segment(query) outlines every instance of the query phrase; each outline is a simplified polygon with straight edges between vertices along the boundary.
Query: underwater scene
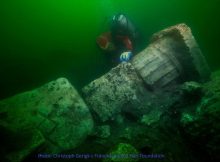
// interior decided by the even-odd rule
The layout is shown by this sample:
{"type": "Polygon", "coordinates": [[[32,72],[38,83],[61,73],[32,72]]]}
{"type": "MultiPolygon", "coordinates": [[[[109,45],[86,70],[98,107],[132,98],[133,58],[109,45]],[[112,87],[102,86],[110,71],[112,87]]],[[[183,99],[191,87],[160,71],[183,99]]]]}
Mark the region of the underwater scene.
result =
{"type": "Polygon", "coordinates": [[[0,2],[0,106],[0,161],[5,162],[67,162],[85,162],[89,161],[102,162],[213,162],[220,161],[220,55],[219,51],[220,23],[220,0],[183,0],[67,0],[9,0],[0,2]]]}

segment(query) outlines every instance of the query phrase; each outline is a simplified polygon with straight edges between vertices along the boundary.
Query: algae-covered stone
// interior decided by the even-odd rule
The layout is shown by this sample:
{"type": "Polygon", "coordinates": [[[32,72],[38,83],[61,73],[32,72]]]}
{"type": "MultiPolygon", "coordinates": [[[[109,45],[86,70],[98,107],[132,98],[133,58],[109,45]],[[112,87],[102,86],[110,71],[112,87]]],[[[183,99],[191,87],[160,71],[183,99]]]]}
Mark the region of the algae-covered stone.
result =
{"type": "Polygon", "coordinates": [[[10,149],[6,147],[6,152],[9,159],[14,159],[16,158],[9,157],[17,153],[21,160],[33,150],[39,147],[43,142],[46,152],[58,152],[68,150],[74,148],[80,144],[92,130],[93,126],[93,120],[89,110],[86,105],[72,85],[64,78],[60,78],[37,89],[19,94],[7,99],[0,101],[0,111],[1,117],[0,122],[1,134],[8,137],[6,143],[10,149]],[[17,139],[13,138],[17,136],[17,139]],[[9,144],[12,142],[13,140],[13,144],[9,144]],[[20,144],[22,140],[22,146],[20,144]]]}
{"type": "Polygon", "coordinates": [[[212,74],[212,78],[210,82],[203,84],[203,90],[205,94],[204,95],[201,99],[199,103],[195,107],[195,111],[190,111],[192,112],[187,111],[182,114],[181,119],[181,124],[184,130],[191,142],[193,146],[198,148],[202,148],[202,152],[204,157],[208,158],[205,160],[218,161],[220,160],[219,151],[220,153],[220,85],[220,71],[219,71],[212,74]]]}
{"type": "Polygon", "coordinates": [[[202,88],[201,84],[193,81],[189,82],[185,82],[181,87],[181,89],[182,89],[184,93],[189,94],[201,93],[202,89],[202,88]]]}
{"type": "Polygon", "coordinates": [[[180,92],[181,92],[183,97],[185,98],[186,102],[195,102],[201,99],[201,98],[204,94],[202,87],[202,84],[199,83],[194,81],[191,81],[183,83],[180,87],[180,92]]]}
{"type": "MultiPolygon", "coordinates": [[[[0,146],[3,147],[4,145],[4,148],[7,153],[3,155],[2,160],[6,162],[19,162],[23,160],[24,158],[25,157],[29,155],[33,152],[37,150],[36,149],[42,146],[46,141],[42,134],[37,130],[35,129],[30,130],[26,129],[28,130],[22,130],[19,132],[15,132],[15,134],[9,134],[11,135],[7,136],[7,140],[4,140],[3,145],[0,146]]],[[[1,133],[3,133],[2,131],[1,133]]]]}
{"type": "Polygon", "coordinates": [[[148,114],[146,114],[142,116],[141,121],[142,124],[151,125],[155,122],[158,122],[162,113],[162,111],[152,111],[148,114]]]}
{"type": "Polygon", "coordinates": [[[108,125],[103,125],[101,126],[97,126],[94,131],[93,135],[100,138],[108,138],[111,134],[111,127],[108,125]]]}
{"type": "Polygon", "coordinates": [[[83,92],[87,103],[90,107],[98,116],[102,121],[106,121],[115,118],[123,109],[132,113],[138,113],[142,104],[145,96],[145,100],[149,93],[146,90],[142,81],[137,74],[133,66],[129,63],[123,63],[112,69],[110,72],[109,72],[98,79],[92,82],[88,85],[83,88],[83,92]]]}
{"type": "Polygon", "coordinates": [[[138,152],[136,149],[136,148],[129,144],[125,143],[120,143],[109,153],[111,156],[110,158],[106,158],[106,159],[102,161],[105,162],[137,162],[139,157],[138,152]]]}

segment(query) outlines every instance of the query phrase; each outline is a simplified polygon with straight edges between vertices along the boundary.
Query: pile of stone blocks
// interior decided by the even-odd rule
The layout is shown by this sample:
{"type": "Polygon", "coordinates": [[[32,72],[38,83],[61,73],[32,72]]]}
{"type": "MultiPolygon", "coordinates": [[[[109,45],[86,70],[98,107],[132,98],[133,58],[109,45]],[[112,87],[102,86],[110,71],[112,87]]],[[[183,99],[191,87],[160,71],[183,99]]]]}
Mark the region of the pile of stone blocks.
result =
{"type": "MultiPolygon", "coordinates": [[[[107,122],[115,121],[121,118],[123,120],[123,113],[129,114],[142,123],[148,126],[158,122],[163,114],[172,105],[178,100],[178,95],[173,95],[176,89],[181,83],[192,80],[200,82],[208,79],[210,74],[209,68],[191,32],[190,28],[184,24],[180,24],[159,32],[153,35],[152,40],[149,46],[137,55],[129,62],[120,64],[99,78],[86,85],[82,90],[83,99],[66,78],[60,78],[46,84],[39,88],[13,96],[13,97],[0,101],[0,128],[3,141],[2,143],[1,154],[5,154],[5,161],[21,161],[33,153],[40,150],[49,153],[61,153],[78,147],[90,135],[94,134],[94,125],[107,122]]],[[[101,136],[96,134],[96,136],[107,137],[111,135],[110,130],[110,126],[106,125],[108,132],[101,136]]],[[[185,119],[185,123],[190,122],[185,119]]]]}

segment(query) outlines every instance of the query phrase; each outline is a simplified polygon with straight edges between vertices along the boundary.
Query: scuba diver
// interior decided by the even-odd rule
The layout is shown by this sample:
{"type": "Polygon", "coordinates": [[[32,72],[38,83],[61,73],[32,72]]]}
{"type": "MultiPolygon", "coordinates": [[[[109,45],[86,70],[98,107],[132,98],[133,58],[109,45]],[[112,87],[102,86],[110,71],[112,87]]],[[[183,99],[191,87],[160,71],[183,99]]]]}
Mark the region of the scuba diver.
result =
{"type": "Polygon", "coordinates": [[[129,61],[132,57],[134,51],[134,47],[138,36],[136,28],[134,26],[130,20],[123,14],[117,14],[112,17],[111,22],[111,26],[110,31],[102,34],[97,38],[97,43],[102,50],[108,55],[113,62],[125,62],[129,61]]]}

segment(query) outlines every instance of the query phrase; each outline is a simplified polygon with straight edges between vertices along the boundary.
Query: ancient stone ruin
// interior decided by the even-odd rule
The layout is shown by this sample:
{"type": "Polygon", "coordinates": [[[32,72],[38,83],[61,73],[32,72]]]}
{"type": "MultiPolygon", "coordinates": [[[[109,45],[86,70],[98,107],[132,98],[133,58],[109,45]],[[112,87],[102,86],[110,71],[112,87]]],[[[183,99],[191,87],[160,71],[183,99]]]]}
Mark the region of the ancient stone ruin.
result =
{"type": "MultiPolygon", "coordinates": [[[[128,152],[135,149],[135,153],[163,153],[167,161],[175,162],[188,161],[201,161],[189,146],[184,140],[190,140],[198,137],[192,131],[197,131],[198,135],[201,134],[199,127],[207,124],[200,123],[205,113],[212,116],[212,113],[203,111],[204,103],[203,98],[208,104],[214,95],[217,99],[212,102],[218,104],[218,95],[214,94],[219,77],[213,77],[209,83],[211,73],[206,61],[199,48],[193,36],[189,27],[184,24],[179,24],[154,34],[149,45],[141,52],[134,56],[130,62],[120,64],[99,78],[86,85],[82,90],[82,97],[66,78],[61,78],[46,84],[39,88],[13,96],[13,97],[0,101],[0,126],[2,139],[0,153],[3,157],[4,161],[18,162],[31,158],[36,158],[36,153],[64,153],[69,152],[73,153],[82,151],[94,153],[108,153],[112,152],[120,154],[122,149],[128,152]],[[196,115],[198,107],[195,106],[200,104],[200,114],[196,115]],[[207,96],[208,89],[213,96],[207,96]],[[181,133],[189,135],[185,139],[181,133]],[[216,84],[210,84],[211,81],[216,84]]],[[[214,160],[220,158],[214,153],[218,152],[219,146],[206,152],[205,157],[213,156],[214,160]]],[[[219,142],[215,135],[219,128],[213,126],[213,139],[219,142]]],[[[207,147],[207,151],[213,141],[206,141],[207,147]]],[[[144,159],[130,159],[130,161],[141,161],[144,159]]],[[[214,117],[208,122],[215,122],[216,118],[214,117]]],[[[103,161],[114,161],[114,159],[105,160],[103,161]]],[[[219,110],[215,112],[219,114],[219,110]]]]}

